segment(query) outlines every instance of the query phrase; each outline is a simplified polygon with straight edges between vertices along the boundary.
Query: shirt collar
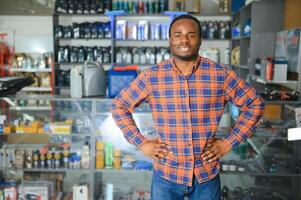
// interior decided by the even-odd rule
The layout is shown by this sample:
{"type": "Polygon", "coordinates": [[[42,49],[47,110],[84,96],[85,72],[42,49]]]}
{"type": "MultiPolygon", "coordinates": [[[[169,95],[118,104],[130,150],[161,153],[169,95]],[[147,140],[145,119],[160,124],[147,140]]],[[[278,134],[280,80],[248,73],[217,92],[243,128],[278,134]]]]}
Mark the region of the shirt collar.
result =
{"type": "MultiPolygon", "coordinates": [[[[169,63],[168,67],[173,69],[174,70],[175,70],[180,73],[182,72],[176,67],[174,60],[174,58],[170,58],[168,61],[168,65],[169,63]]],[[[198,69],[201,64],[202,58],[201,56],[198,56],[198,58],[193,67],[192,73],[191,74],[195,73],[197,69],[198,69]]]]}

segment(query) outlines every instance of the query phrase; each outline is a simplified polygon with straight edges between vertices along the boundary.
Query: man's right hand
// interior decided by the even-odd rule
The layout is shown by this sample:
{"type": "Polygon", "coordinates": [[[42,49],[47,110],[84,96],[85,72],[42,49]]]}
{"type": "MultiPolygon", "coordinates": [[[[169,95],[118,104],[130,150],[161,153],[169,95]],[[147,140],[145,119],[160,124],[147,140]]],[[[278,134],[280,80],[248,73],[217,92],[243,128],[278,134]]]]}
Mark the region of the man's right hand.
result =
{"type": "Polygon", "coordinates": [[[150,157],[155,160],[160,160],[164,158],[168,158],[172,153],[169,149],[169,146],[164,142],[160,139],[155,139],[153,140],[149,140],[143,144],[140,148],[140,149],[146,156],[150,157]]]}

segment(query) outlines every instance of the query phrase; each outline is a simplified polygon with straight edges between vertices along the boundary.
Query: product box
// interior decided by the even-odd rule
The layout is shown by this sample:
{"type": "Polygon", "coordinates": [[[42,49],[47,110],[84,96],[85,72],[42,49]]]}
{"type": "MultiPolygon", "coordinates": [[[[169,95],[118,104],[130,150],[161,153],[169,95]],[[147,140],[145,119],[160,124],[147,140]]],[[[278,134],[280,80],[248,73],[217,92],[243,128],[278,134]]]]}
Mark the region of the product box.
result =
{"type": "Polygon", "coordinates": [[[277,120],[281,119],[281,105],[279,104],[268,104],[265,106],[264,113],[264,119],[271,120],[277,120]]]}
{"type": "Polygon", "coordinates": [[[278,61],[280,60],[275,60],[274,63],[274,69],[273,80],[276,81],[286,81],[287,79],[287,75],[288,65],[287,61],[283,60],[282,62],[282,60],[278,61]]]}
{"type": "Polygon", "coordinates": [[[17,200],[17,191],[16,187],[6,187],[8,188],[4,188],[4,199],[6,200],[10,199],[8,200],[17,200]]]}
{"type": "Polygon", "coordinates": [[[284,115],[283,115],[285,120],[290,120],[294,119],[296,122],[296,127],[301,127],[301,108],[299,104],[291,104],[287,103],[289,104],[285,104],[284,109],[284,115]]]}
{"type": "Polygon", "coordinates": [[[54,123],[56,124],[52,124],[50,127],[52,133],[55,134],[71,134],[72,126],[69,125],[64,123],[54,123]]]}
{"type": "Polygon", "coordinates": [[[26,182],[19,186],[18,191],[20,200],[34,199],[45,200],[50,200],[52,193],[53,184],[49,181],[33,181],[31,182],[26,182]]]}
{"type": "Polygon", "coordinates": [[[5,200],[4,197],[4,190],[2,189],[0,189],[0,200],[5,200]]]}
{"type": "Polygon", "coordinates": [[[127,21],[125,20],[117,20],[116,25],[116,39],[124,40],[126,39],[127,25],[127,21]]]}
{"type": "Polygon", "coordinates": [[[108,75],[108,94],[109,98],[113,98],[119,93],[121,89],[127,86],[137,75],[137,71],[131,70],[119,71],[113,70],[109,70],[108,75]]]}
{"type": "Polygon", "coordinates": [[[295,72],[300,73],[301,71],[301,42],[300,38],[301,32],[301,28],[297,28],[299,29],[292,29],[288,30],[280,31],[276,33],[276,34],[275,57],[284,58],[287,60],[288,64],[288,71],[291,72],[295,72]]]}
{"type": "Polygon", "coordinates": [[[232,14],[234,14],[239,11],[241,7],[245,6],[245,2],[246,4],[245,0],[232,0],[231,7],[232,5],[232,14]]]}
{"type": "Polygon", "coordinates": [[[73,189],[73,200],[89,200],[88,195],[88,186],[86,185],[83,185],[79,186],[74,186],[73,189]]]}
{"type": "Polygon", "coordinates": [[[15,133],[16,131],[16,127],[13,125],[7,125],[9,126],[5,126],[3,130],[3,133],[6,134],[15,133]]]}

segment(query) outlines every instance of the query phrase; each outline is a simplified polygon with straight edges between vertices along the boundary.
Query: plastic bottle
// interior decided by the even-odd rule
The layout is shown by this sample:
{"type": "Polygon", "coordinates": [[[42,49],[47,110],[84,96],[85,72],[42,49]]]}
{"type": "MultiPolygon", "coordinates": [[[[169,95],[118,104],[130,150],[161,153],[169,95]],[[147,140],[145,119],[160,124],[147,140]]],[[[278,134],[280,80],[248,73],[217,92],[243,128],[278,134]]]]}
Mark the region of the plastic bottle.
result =
{"type": "Polygon", "coordinates": [[[110,169],[114,168],[113,167],[113,145],[110,143],[105,143],[105,168],[110,169]]]}
{"type": "Polygon", "coordinates": [[[101,141],[97,141],[96,144],[96,169],[103,169],[104,167],[104,143],[101,141]]]}
{"type": "Polygon", "coordinates": [[[225,61],[224,59],[224,64],[229,65],[230,63],[230,52],[229,48],[226,48],[224,51],[224,57],[225,61]]]}
{"type": "Polygon", "coordinates": [[[81,159],[80,161],[82,170],[83,169],[88,169],[90,165],[90,159],[89,150],[89,146],[88,142],[85,142],[85,146],[84,144],[82,150],[81,155],[81,159]]]}
{"type": "Polygon", "coordinates": [[[121,151],[119,150],[115,150],[114,153],[114,169],[121,169],[121,151]]]}

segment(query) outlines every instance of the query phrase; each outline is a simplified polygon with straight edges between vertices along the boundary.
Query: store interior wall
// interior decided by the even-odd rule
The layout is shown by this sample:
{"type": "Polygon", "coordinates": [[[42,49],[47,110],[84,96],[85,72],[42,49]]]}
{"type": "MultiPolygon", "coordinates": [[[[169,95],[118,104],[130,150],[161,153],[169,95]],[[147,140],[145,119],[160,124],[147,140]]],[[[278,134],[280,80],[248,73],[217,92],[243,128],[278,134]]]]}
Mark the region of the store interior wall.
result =
{"type": "Polygon", "coordinates": [[[14,37],[14,44],[8,44],[15,46],[15,52],[34,53],[38,53],[53,52],[53,37],[52,35],[53,31],[52,20],[52,16],[0,16],[0,32],[7,32],[10,34],[15,34],[9,38],[14,37]]]}
{"type": "Polygon", "coordinates": [[[55,0],[1,0],[0,13],[0,15],[30,15],[51,16],[53,12],[54,4],[55,0]]]}

